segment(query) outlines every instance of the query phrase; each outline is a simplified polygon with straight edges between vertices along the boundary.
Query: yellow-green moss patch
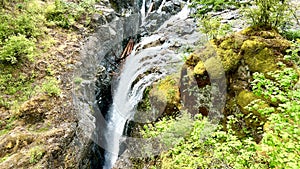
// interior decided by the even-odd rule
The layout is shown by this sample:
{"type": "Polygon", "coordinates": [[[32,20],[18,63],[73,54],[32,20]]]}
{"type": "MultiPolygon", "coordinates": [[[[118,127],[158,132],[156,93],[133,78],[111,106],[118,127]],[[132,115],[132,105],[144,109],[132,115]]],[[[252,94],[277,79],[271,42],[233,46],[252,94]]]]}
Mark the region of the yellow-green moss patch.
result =
{"type": "Polygon", "coordinates": [[[205,71],[206,70],[203,62],[201,61],[199,61],[195,67],[194,70],[194,74],[197,75],[203,75],[205,71]]]}
{"type": "Polygon", "coordinates": [[[161,100],[163,100],[170,104],[178,105],[179,104],[180,96],[178,84],[179,80],[179,77],[176,75],[170,75],[172,76],[168,76],[164,79],[163,79],[156,84],[154,86],[152,91],[150,92],[152,96],[154,95],[161,100]]]}
{"type": "Polygon", "coordinates": [[[249,91],[243,90],[245,91],[240,92],[237,97],[237,104],[243,109],[241,110],[245,110],[244,107],[245,107],[253,101],[258,99],[258,97],[254,95],[255,94],[249,91]]]}
{"type": "Polygon", "coordinates": [[[272,49],[266,47],[266,44],[262,42],[257,39],[252,39],[254,40],[249,40],[245,41],[241,49],[244,56],[245,62],[249,67],[249,69],[253,72],[259,72],[266,73],[268,72],[277,70],[277,62],[276,58],[280,57],[280,55],[275,55],[275,54],[272,49]]]}

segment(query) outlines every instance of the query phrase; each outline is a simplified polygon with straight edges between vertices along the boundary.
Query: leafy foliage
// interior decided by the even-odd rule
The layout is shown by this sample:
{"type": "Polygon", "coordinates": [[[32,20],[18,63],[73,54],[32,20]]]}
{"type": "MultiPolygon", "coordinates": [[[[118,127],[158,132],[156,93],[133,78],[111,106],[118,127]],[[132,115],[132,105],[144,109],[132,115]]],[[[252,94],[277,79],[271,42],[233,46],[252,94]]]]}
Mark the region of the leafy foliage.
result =
{"type": "Polygon", "coordinates": [[[251,25],[256,26],[260,26],[266,28],[276,28],[283,27],[288,24],[290,20],[293,12],[294,12],[290,7],[290,0],[252,0],[250,6],[245,7],[243,12],[246,17],[251,20],[251,25]]]}
{"type": "Polygon", "coordinates": [[[218,1],[212,0],[193,0],[191,6],[197,9],[195,16],[199,21],[199,30],[203,33],[207,35],[207,39],[214,38],[216,38],[220,36],[223,36],[229,32],[230,32],[231,28],[230,24],[221,23],[221,18],[217,17],[212,17],[212,15],[208,12],[214,11],[218,11],[226,9],[226,8],[239,6],[239,2],[238,4],[235,0],[216,0],[218,1]]]}
{"type": "MultiPolygon", "coordinates": [[[[299,78],[298,74],[295,69],[286,67],[279,63],[282,67],[281,71],[270,72],[266,75],[259,73],[253,73],[252,89],[254,94],[261,98],[253,101],[244,108],[249,111],[249,115],[237,114],[227,116],[226,125],[220,125],[216,131],[207,131],[207,126],[211,124],[207,119],[197,115],[191,123],[192,126],[185,137],[183,137],[170,149],[162,153],[157,164],[156,168],[163,168],[167,169],[180,168],[192,169],[199,168],[248,168],[252,169],[261,168],[300,168],[300,122],[300,89],[294,87],[299,78]],[[241,117],[246,120],[255,116],[251,115],[254,111],[267,120],[256,119],[260,125],[255,125],[250,128],[237,128],[244,126],[240,124],[241,117]],[[252,134],[248,135],[239,136],[240,130],[250,130],[263,132],[263,136],[261,140],[255,141],[252,134]],[[260,131],[254,128],[260,127],[260,131]]],[[[165,119],[150,127],[146,126],[142,132],[144,136],[148,138],[160,135],[171,129],[176,130],[175,124],[178,128],[182,123],[176,123],[177,119],[165,119]]],[[[293,60],[290,56],[289,60],[293,60]]],[[[178,140],[178,138],[173,139],[178,140]]]]}
{"type": "Polygon", "coordinates": [[[203,15],[209,12],[214,11],[219,11],[232,7],[239,6],[239,3],[234,0],[193,0],[192,2],[192,6],[199,6],[197,11],[197,15],[203,15]]]}
{"type": "Polygon", "coordinates": [[[48,6],[47,13],[46,11],[46,16],[47,20],[53,22],[54,24],[59,26],[63,28],[69,28],[72,26],[78,21],[83,18],[85,18],[85,20],[89,20],[90,15],[96,11],[94,7],[95,1],[93,0],[86,0],[82,1],[78,4],[73,2],[69,2],[62,0],[55,0],[55,4],[53,5],[48,6]]]}
{"type": "Polygon", "coordinates": [[[266,78],[264,74],[255,72],[253,75],[254,80],[251,83],[253,92],[258,96],[262,96],[267,99],[271,99],[272,102],[277,102],[278,99],[281,103],[289,99],[287,94],[290,90],[291,88],[298,79],[298,75],[296,71],[292,68],[286,68],[281,71],[271,72],[268,73],[268,75],[275,79],[273,80],[266,78]]]}
{"type": "Polygon", "coordinates": [[[30,157],[29,162],[32,163],[37,163],[44,155],[46,151],[44,147],[40,146],[36,146],[32,148],[29,150],[30,157]]]}
{"type": "Polygon", "coordinates": [[[282,33],[283,36],[289,40],[292,40],[290,41],[300,39],[300,30],[284,30],[282,33]]]}
{"type": "Polygon", "coordinates": [[[199,30],[207,35],[208,39],[211,38],[215,39],[225,35],[229,32],[230,32],[231,28],[229,24],[227,24],[221,23],[221,19],[219,18],[214,18],[209,15],[204,15],[202,19],[199,20],[199,30]]]}
{"type": "Polygon", "coordinates": [[[46,77],[46,81],[42,84],[42,91],[46,93],[51,96],[59,96],[61,92],[60,88],[59,87],[59,82],[56,78],[52,77],[46,77]]]}
{"type": "Polygon", "coordinates": [[[299,57],[300,49],[300,41],[296,41],[298,42],[294,42],[291,46],[291,48],[286,51],[287,53],[284,58],[289,61],[291,61],[299,67],[300,67],[300,55],[299,57]]]}
{"type": "Polygon", "coordinates": [[[1,22],[0,29],[0,61],[4,61],[8,63],[13,64],[17,63],[20,59],[27,58],[32,61],[34,54],[36,50],[35,43],[35,39],[42,35],[44,30],[41,24],[44,22],[43,17],[42,17],[34,11],[40,10],[41,7],[38,5],[34,5],[33,1],[23,1],[25,2],[20,2],[18,8],[17,6],[11,11],[0,10],[0,18],[1,22]]]}
{"type": "Polygon", "coordinates": [[[27,58],[32,61],[34,56],[35,44],[32,40],[26,38],[25,35],[20,35],[18,36],[13,36],[9,37],[7,41],[4,44],[4,45],[0,51],[0,61],[5,61],[10,63],[13,64],[17,63],[20,59],[25,58],[27,58]]]}
{"type": "Polygon", "coordinates": [[[20,101],[21,102],[26,100],[30,98],[34,92],[34,88],[32,85],[36,75],[35,72],[33,72],[26,74],[22,72],[18,71],[18,69],[20,69],[19,65],[15,66],[16,65],[3,66],[5,65],[0,65],[1,72],[0,73],[0,106],[3,106],[8,108],[13,105],[20,101]]]}

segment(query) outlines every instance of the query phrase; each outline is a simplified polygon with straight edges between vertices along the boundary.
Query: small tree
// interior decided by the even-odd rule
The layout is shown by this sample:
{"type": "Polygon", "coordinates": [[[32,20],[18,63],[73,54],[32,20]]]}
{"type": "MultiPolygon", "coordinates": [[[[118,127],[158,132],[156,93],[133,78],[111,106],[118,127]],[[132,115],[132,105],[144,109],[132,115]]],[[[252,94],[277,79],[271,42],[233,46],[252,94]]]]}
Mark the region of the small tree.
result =
{"type": "Polygon", "coordinates": [[[251,25],[253,26],[257,26],[265,28],[280,28],[284,27],[288,22],[289,24],[292,15],[294,11],[291,9],[290,4],[290,0],[252,0],[250,4],[252,5],[248,6],[246,6],[243,11],[244,16],[245,16],[251,20],[251,25]]]}

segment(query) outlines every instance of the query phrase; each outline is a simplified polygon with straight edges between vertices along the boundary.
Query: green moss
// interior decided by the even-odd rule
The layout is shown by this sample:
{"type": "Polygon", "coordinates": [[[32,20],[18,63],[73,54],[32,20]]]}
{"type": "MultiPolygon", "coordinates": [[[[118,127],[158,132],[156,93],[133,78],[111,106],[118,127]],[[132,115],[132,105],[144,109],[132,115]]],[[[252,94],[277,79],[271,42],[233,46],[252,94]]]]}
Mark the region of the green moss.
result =
{"type": "Polygon", "coordinates": [[[45,81],[42,85],[42,91],[46,93],[50,96],[59,96],[61,93],[61,89],[59,87],[59,82],[56,78],[52,77],[48,77],[44,78],[48,81],[45,81]]]}
{"type": "Polygon", "coordinates": [[[0,130],[0,136],[1,136],[8,133],[10,130],[6,129],[2,129],[4,130],[0,130]]]}
{"type": "Polygon", "coordinates": [[[7,160],[10,156],[10,154],[5,155],[4,157],[0,158],[0,163],[1,163],[7,160]]]}
{"type": "Polygon", "coordinates": [[[222,63],[224,70],[227,72],[235,68],[238,64],[241,58],[241,55],[240,55],[232,50],[232,49],[227,50],[217,49],[218,56],[220,59],[222,63]]]}
{"type": "Polygon", "coordinates": [[[252,113],[258,117],[262,120],[264,115],[260,112],[256,111],[258,110],[262,110],[270,107],[266,102],[262,100],[257,96],[253,93],[245,90],[241,92],[240,92],[238,96],[237,97],[237,103],[240,107],[242,112],[247,115],[248,114],[251,112],[252,113]],[[256,105],[255,109],[248,109],[249,105],[256,105]],[[257,101],[260,100],[262,101],[257,101]]]}
{"type": "MultiPolygon", "coordinates": [[[[236,33],[228,37],[226,37],[222,39],[221,39],[219,43],[221,43],[218,46],[223,49],[226,50],[232,49],[237,50],[239,50],[241,47],[243,43],[247,38],[247,37],[239,33],[236,33]]],[[[214,42],[217,44],[218,44],[218,42],[214,42]]]]}
{"type": "Polygon", "coordinates": [[[198,58],[202,58],[200,59],[206,60],[204,63],[205,67],[210,67],[206,69],[211,71],[209,73],[213,75],[211,76],[217,77],[225,71],[227,72],[235,68],[238,64],[242,56],[239,54],[238,49],[240,48],[244,38],[241,36],[236,35],[238,36],[234,36],[228,37],[219,41],[211,41],[206,45],[205,49],[194,55],[198,56],[197,57],[193,56],[192,58],[197,58],[192,61],[198,61],[198,63],[196,64],[187,64],[190,65],[197,65],[194,69],[194,73],[197,74],[201,74],[205,71],[201,62],[198,58]],[[222,64],[220,68],[218,62],[222,64]],[[222,72],[217,72],[217,71],[221,71],[222,72]]]}
{"type": "Polygon", "coordinates": [[[266,47],[265,48],[266,44],[261,42],[256,39],[252,40],[249,40],[245,41],[242,47],[242,51],[244,54],[245,63],[248,64],[250,71],[255,72],[259,72],[266,73],[268,72],[277,70],[277,64],[276,59],[277,57],[272,50],[266,47]]]}
{"type": "Polygon", "coordinates": [[[195,53],[190,54],[186,59],[185,63],[190,66],[196,66],[200,59],[199,54],[198,56],[197,52],[193,52],[195,53]]]}
{"type": "Polygon", "coordinates": [[[153,87],[150,92],[149,95],[152,107],[159,112],[165,114],[172,115],[178,111],[181,107],[180,101],[179,80],[179,74],[176,74],[168,76],[167,77],[161,80],[157,83],[153,85],[153,87]]]}
{"type": "Polygon", "coordinates": [[[276,30],[272,29],[267,30],[264,28],[257,26],[251,26],[249,27],[248,27],[240,32],[242,35],[251,36],[260,36],[260,37],[268,39],[273,38],[280,36],[276,30]]]}
{"type": "Polygon", "coordinates": [[[206,70],[203,62],[201,61],[199,61],[195,67],[194,70],[194,74],[197,75],[203,75],[205,71],[206,70]]]}
{"type": "Polygon", "coordinates": [[[240,92],[237,97],[237,103],[241,108],[244,113],[245,111],[244,107],[245,107],[253,101],[258,99],[257,95],[256,97],[254,93],[244,90],[245,91],[240,92]]]}
{"type": "Polygon", "coordinates": [[[165,100],[166,98],[167,103],[172,103],[170,104],[178,105],[178,104],[180,97],[179,89],[178,85],[179,79],[177,75],[177,77],[173,75],[174,76],[168,76],[164,79],[160,81],[156,87],[157,93],[160,99],[165,100]]]}
{"type": "Polygon", "coordinates": [[[32,147],[29,151],[30,158],[29,161],[31,163],[37,163],[40,159],[41,161],[41,159],[44,155],[46,151],[44,147],[40,146],[34,146],[36,147],[32,147]]]}

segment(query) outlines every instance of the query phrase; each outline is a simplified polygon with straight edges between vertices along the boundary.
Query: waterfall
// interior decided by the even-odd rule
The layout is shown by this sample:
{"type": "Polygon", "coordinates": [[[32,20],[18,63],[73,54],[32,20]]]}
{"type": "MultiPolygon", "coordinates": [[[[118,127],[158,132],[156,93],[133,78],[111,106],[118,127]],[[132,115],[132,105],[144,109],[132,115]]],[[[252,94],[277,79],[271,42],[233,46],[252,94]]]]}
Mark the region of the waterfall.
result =
{"type": "Polygon", "coordinates": [[[144,22],[146,15],[146,0],[143,0],[141,10],[140,9],[141,16],[142,24],[144,24],[144,22]]]}
{"type": "MultiPolygon", "coordinates": [[[[136,51],[136,47],[133,52],[127,59],[123,67],[115,93],[113,97],[113,104],[108,113],[109,117],[108,128],[106,132],[106,139],[108,143],[106,148],[107,154],[106,152],[105,159],[106,159],[104,168],[108,169],[112,168],[113,164],[117,160],[119,151],[120,141],[126,139],[122,135],[125,125],[127,119],[133,118],[135,108],[138,103],[142,99],[144,90],[154,82],[169,74],[177,71],[176,66],[170,66],[173,64],[180,63],[181,59],[172,55],[168,55],[168,53],[173,53],[173,51],[169,50],[167,44],[163,44],[165,45],[153,47],[145,49],[138,53],[136,51]],[[155,68],[155,72],[149,74],[139,78],[139,76],[145,74],[145,72],[149,71],[153,68],[155,68]],[[157,54],[161,51],[167,55],[157,54]],[[134,84],[132,83],[137,82],[134,84]]],[[[141,44],[146,41],[153,40],[153,37],[148,37],[143,39],[141,44]]]]}
{"type": "MultiPolygon", "coordinates": [[[[154,82],[172,73],[178,72],[183,62],[181,57],[172,47],[179,37],[175,32],[169,30],[168,23],[174,23],[185,20],[188,15],[188,9],[186,5],[181,12],[169,19],[159,30],[166,33],[155,34],[151,36],[142,38],[140,43],[136,44],[130,56],[128,56],[124,64],[116,86],[113,93],[113,103],[108,112],[108,120],[107,129],[105,133],[106,146],[105,159],[103,169],[111,169],[116,161],[120,152],[120,144],[127,138],[123,134],[125,126],[127,120],[134,120],[133,118],[137,104],[142,100],[144,90],[154,82]],[[146,45],[160,41],[161,38],[168,39],[161,43],[151,47],[147,47],[146,45]],[[165,27],[168,29],[162,29],[165,27]]],[[[142,15],[144,16],[146,12],[145,7],[145,0],[143,0],[142,15]]],[[[180,40],[185,44],[194,43],[191,37],[190,41],[180,40]]],[[[192,34],[187,35],[193,37],[199,37],[192,34]]]]}

